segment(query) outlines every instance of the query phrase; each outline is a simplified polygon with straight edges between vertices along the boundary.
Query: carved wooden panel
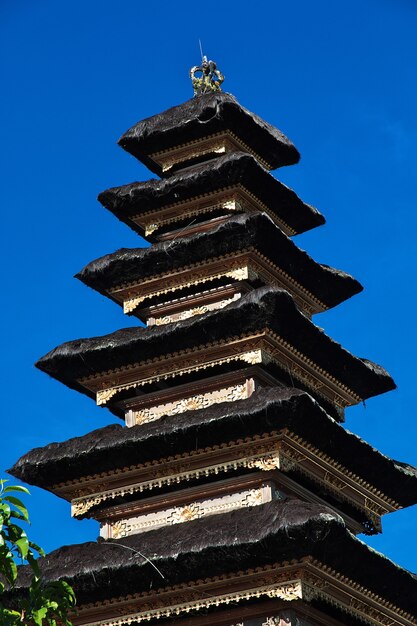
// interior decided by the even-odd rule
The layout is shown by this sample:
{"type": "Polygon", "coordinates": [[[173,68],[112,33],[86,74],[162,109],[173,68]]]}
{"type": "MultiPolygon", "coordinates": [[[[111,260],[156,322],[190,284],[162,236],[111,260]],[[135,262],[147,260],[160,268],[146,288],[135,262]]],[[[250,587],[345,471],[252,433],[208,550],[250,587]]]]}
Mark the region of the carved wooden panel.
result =
{"type": "Polygon", "coordinates": [[[199,410],[219,403],[228,402],[249,398],[253,394],[254,386],[253,380],[240,384],[216,390],[185,397],[169,402],[145,408],[135,411],[129,411],[126,417],[126,425],[131,426],[146,423],[160,419],[163,416],[180,414],[190,410],[199,410]]]}
{"type": "Polygon", "coordinates": [[[273,499],[285,497],[283,493],[273,488],[272,482],[266,482],[258,487],[227,494],[221,497],[216,497],[194,501],[184,505],[167,508],[146,514],[104,523],[101,528],[100,535],[105,538],[119,538],[165,526],[177,524],[212,515],[224,513],[232,510],[260,505],[273,499]]]}

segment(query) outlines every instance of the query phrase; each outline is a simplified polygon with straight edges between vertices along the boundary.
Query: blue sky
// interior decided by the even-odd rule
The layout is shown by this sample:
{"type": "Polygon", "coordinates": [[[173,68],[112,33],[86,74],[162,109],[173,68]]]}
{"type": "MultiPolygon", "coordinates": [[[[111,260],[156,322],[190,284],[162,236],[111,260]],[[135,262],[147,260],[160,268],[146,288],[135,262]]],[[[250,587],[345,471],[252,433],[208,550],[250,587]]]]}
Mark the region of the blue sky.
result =
{"type": "MultiPolygon", "coordinates": [[[[143,242],[97,203],[96,194],[108,187],[151,177],[149,171],[115,145],[118,137],[135,122],[192,97],[187,70],[199,60],[198,39],[226,76],[225,89],[235,95],[241,103],[280,128],[293,140],[303,156],[299,165],[275,171],[275,175],[326,215],[327,225],[295,239],[317,260],[350,272],[364,284],[366,291],[314,320],[353,353],[382,363],[395,378],[399,389],[347,411],[346,426],[386,454],[417,465],[415,406],[416,297],[417,95],[417,7],[412,0],[282,1],[192,3],[187,1],[146,3],[132,1],[0,0],[0,50],[3,90],[0,106],[2,197],[2,333],[1,386],[3,415],[0,445],[0,474],[30,448],[82,434],[116,420],[85,397],[60,385],[35,369],[33,363],[48,350],[66,340],[105,333],[136,323],[123,315],[122,310],[71,277],[89,261],[118,248],[143,246],[143,242]]],[[[95,539],[99,531],[95,522],[70,520],[69,504],[35,488],[31,488],[32,537],[49,551],[63,544],[95,539]]],[[[384,518],[384,534],[366,541],[407,568],[417,571],[417,506],[384,518]]]]}

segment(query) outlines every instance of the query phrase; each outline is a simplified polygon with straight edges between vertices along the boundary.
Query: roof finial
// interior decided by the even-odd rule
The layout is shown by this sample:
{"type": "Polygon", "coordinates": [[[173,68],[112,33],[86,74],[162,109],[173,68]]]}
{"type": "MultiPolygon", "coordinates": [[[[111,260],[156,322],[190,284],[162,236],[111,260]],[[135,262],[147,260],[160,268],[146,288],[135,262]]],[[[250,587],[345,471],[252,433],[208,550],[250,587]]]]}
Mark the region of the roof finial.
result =
{"type": "Polygon", "coordinates": [[[193,66],[190,70],[190,76],[194,92],[194,96],[212,92],[221,91],[221,85],[224,80],[224,76],[217,68],[216,64],[213,60],[208,61],[206,56],[203,55],[201,40],[199,40],[200,51],[202,60],[200,66],[193,66]],[[196,76],[197,73],[201,73],[201,76],[196,76]]]}

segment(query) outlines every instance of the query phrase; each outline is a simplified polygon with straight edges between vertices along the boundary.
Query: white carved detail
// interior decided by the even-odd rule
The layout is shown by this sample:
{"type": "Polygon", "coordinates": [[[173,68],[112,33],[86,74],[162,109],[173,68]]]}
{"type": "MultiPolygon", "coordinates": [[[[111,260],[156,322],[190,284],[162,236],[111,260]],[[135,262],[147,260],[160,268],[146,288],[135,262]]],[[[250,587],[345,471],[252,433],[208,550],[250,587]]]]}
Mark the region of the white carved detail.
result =
{"type": "Polygon", "coordinates": [[[159,317],[151,318],[147,321],[147,326],[156,325],[163,325],[191,318],[192,317],[206,313],[213,310],[219,310],[237,300],[241,297],[241,293],[236,293],[230,298],[207,304],[196,307],[178,312],[171,315],[167,315],[159,317]]]}
{"type": "Polygon", "coordinates": [[[251,394],[249,387],[246,383],[229,387],[180,399],[175,401],[146,408],[136,411],[129,412],[129,420],[126,419],[126,425],[138,424],[142,424],[154,421],[161,418],[163,416],[180,414],[190,410],[197,410],[209,407],[214,404],[225,402],[230,402],[248,398],[251,394]]]}
{"type": "Polygon", "coordinates": [[[260,505],[271,500],[272,494],[272,489],[262,486],[257,488],[242,491],[215,498],[190,503],[183,506],[178,506],[138,516],[103,524],[101,530],[101,536],[108,538],[119,538],[165,526],[177,524],[212,515],[224,513],[232,510],[260,505]]]}

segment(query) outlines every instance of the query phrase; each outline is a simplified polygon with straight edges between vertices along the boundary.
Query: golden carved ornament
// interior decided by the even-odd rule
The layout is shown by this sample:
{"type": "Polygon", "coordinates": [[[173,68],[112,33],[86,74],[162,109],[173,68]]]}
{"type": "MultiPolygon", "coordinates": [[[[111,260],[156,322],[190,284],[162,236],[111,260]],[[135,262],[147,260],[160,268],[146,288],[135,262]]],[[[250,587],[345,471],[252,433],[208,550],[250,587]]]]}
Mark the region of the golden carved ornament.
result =
{"type": "MultiPolygon", "coordinates": [[[[206,269],[191,271],[186,283],[182,283],[177,275],[160,277],[163,281],[163,288],[154,290],[139,296],[133,295],[124,299],[123,304],[124,313],[131,313],[142,303],[148,298],[152,297],[156,297],[170,293],[179,289],[192,287],[204,283],[210,282],[220,278],[230,278],[237,281],[243,281],[248,279],[249,275],[249,271],[248,267],[237,266],[239,267],[229,269],[225,271],[218,272],[212,275],[207,275],[206,269]]],[[[108,293],[115,293],[118,289],[113,289],[108,293]]]]}
{"type": "MultiPolygon", "coordinates": [[[[245,349],[246,345],[251,347],[254,345],[249,343],[241,345],[236,347],[236,353],[222,358],[216,358],[211,361],[198,363],[195,353],[188,355],[181,360],[181,365],[174,371],[169,370],[173,367],[170,363],[169,356],[153,360],[149,363],[157,363],[147,368],[147,376],[143,379],[138,373],[138,380],[133,381],[120,384],[113,383],[113,387],[106,389],[101,389],[96,392],[97,404],[103,406],[113,397],[118,393],[143,386],[150,382],[157,382],[160,380],[165,380],[193,372],[203,370],[227,363],[238,361],[242,361],[251,364],[261,363],[263,359],[263,354],[261,349],[249,350],[245,349]]],[[[148,365],[148,362],[143,362],[143,366],[148,365]]]]}
{"type": "Polygon", "coordinates": [[[269,455],[262,458],[249,460],[247,466],[250,468],[254,468],[259,469],[265,471],[269,471],[279,469],[281,464],[281,459],[279,455],[269,455]]]}
{"type": "Polygon", "coordinates": [[[180,321],[215,310],[221,309],[242,297],[240,293],[235,293],[233,297],[208,304],[184,310],[180,312],[155,318],[154,324],[159,326],[180,321]]]}
{"type": "Polygon", "coordinates": [[[97,391],[96,398],[96,402],[98,406],[104,405],[107,404],[110,399],[116,395],[117,391],[116,389],[112,388],[108,389],[106,389],[97,391]]]}
{"type": "Polygon", "coordinates": [[[127,536],[129,533],[129,527],[126,521],[118,521],[113,524],[112,523],[111,530],[112,538],[117,539],[117,538],[121,538],[127,536]]]}
{"type": "Polygon", "coordinates": [[[261,157],[249,146],[239,138],[236,134],[229,130],[225,131],[220,131],[199,139],[195,139],[166,150],[162,150],[152,154],[151,158],[161,166],[164,172],[168,171],[172,166],[194,157],[202,156],[211,152],[215,151],[216,145],[221,152],[228,151],[236,152],[241,151],[252,154],[266,169],[271,170],[272,166],[261,157]]]}
{"type": "Polygon", "coordinates": [[[183,507],[176,507],[171,515],[168,520],[168,524],[174,524],[186,522],[201,517],[202,513],[202,510],[198,503],[192,503],[183,507]]]}
{"type": "Polygon", "coordinates": [[[146,296],[141,296],[143,297],[136,297],[124,300],[123,305],[123,311],[126,315],[132,312],[145,300],[146,296]]]}
{"type": "Polygon", "coordinates": [[[154,608],[150,602],[146,608],[142,603],[143,610],[113,619],[97,622],[90,622],[88,626],[126,626],[134,622],[139,624],[145,622],[155,619],[167,618],[187,614],[193,611],[205,610],[213,606],[233,605],[243,601],[265,597],[274,598],[289,601],[302,599],[302,589],[300,580],[283,584],[272,584],[254,589],[250,589],[246,591],[238,591],[219,595],[215,594],[210,597],[201,597],[197,599],[190,600],[190,589],[186,594],[187,600],[182,601],[178,598],[174,606],[170,606],[154,608]]]}
{"type": "Polygon", "coordinates": [[[133,411],[134,420],[136,424],[142,424],[157,420],[166,415],[175,415],[180,414],[189,410],[199,410],[219,403],[235,401],[249,397],[248,389],[246,383],[241,384],[222,389],[200,394],[164,404],[145,408],[137,411],[133,411]]]}

